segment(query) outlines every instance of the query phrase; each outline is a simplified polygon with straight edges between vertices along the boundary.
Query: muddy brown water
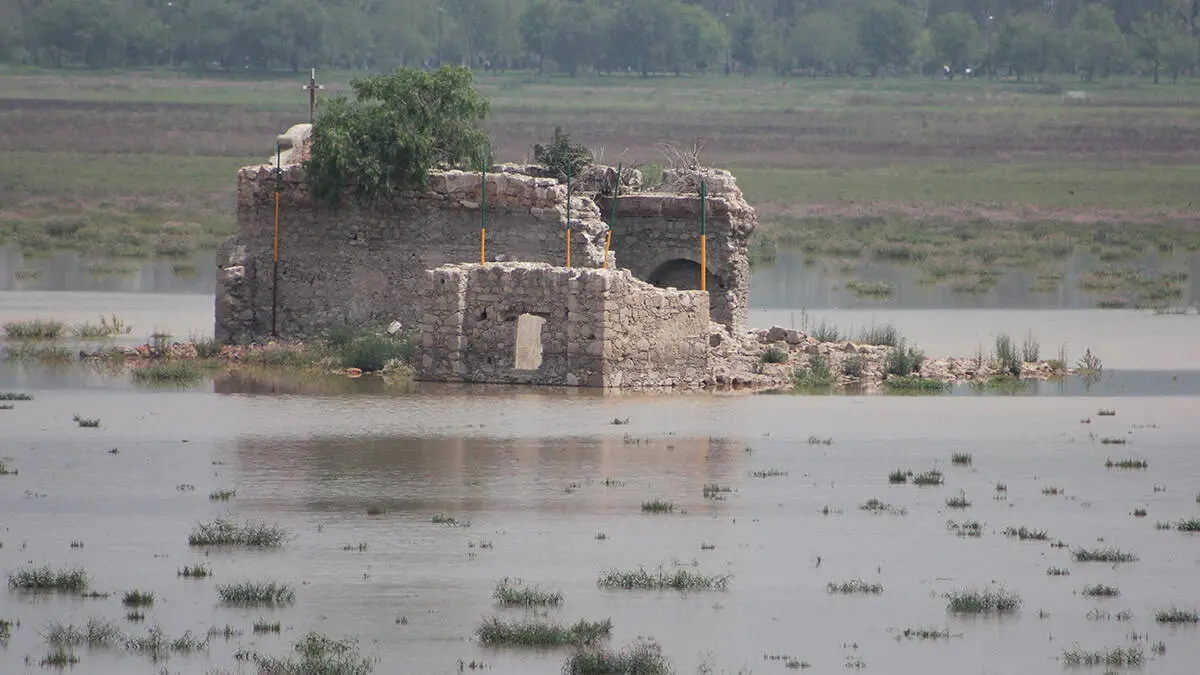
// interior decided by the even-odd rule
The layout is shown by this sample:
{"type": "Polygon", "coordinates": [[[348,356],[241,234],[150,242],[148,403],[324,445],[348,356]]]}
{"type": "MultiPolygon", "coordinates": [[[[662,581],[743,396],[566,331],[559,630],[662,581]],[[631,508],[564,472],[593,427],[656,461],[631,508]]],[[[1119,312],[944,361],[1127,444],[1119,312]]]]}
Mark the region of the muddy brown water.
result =
{"type": "MultiPolygon", "coordinates": [[[[455,673],[459,662],[483,662],[496,674],[558,673],[569,651],[485,648],[472,635],[485,616],[522,617],[523,611],[495,607],[490,596],[497,580],[511,576],[564,594],[565,604],[548,615],[565,622],[612,617],[614,648],[646,635],[658,640],[678,672],[789,672],[763,655],[786,655],[811,663],[813,672],[843,672],[860,661],[873,673],[1050,673],[1068,670],[1058,659],[1066,648],[1142,647],[1148,673],[1191,673],[1200,655],[1200,627],[1157,625],[1153,612],[1173,605],[1199,610],[1200,537],[1155,527],[1155,522],[1200,517],[1200,471],[1194,443],[1200,429],[1200,318],[1129,311],[925,310],[875,308],[815,311],[812,316],[848,328],[891,321],[931,354],[969,354],[1001,332],[1038,335],[1046,355],[1065,342],[1073,360],[1089,345],[1104,359],[1106,375],[1097,382],[1047,383],[1022,396],[982,395],[964,387],[945,397],[659,394],[431,385],[386,388],[376,379],[226,376],[185,389],[152,389],[77,367],[0,363],[0,391],[25,391],[35,398],[0,413],[0,457],[19,474],[0,477],[0,573],[40,564],[84,567],[106,600],[0,590],[0,618],[22,622],[0,651],[0,673],[41,672],[46,624],[107,618],[136,636],[157,625],[172,636],[232,625],[241,636],[211,639],[207,651],[158,662],[120,650],[76,648],[81,674],[255,672],[237,653],[285,654],[307,630],[356,639],[379,673],[455,673]],[[595,585],[601,570],[660,566],[733,576],[725,592],[607,591],[595,585]],[[191,549],[186,538],[196,523],[220,516],[279,524],[291,537],[277,550],[191,549]],[[1003,618],[950,615],[943,593],[1000,585],[1022,596],[1021,610],[1003,618]],[[295,587],[296,603],[279,609],[220,606],[214,586],[242,580],[287,582],[295,587]],[[1074,563],[1071,548],[1110,546],[1137,552],[1137,563],[1074,563]],[[120,595],[135,588],[157,594],[142,623],[127,623],[120,595]],[[941,487],[888,484],[889,471],[936,469],[947,476],[941,487]],[[884,585],[881,595],[831,595],[824,586],[859,578],[884,585]],[[1050,542],[1016,541],[1000,530],[1021,525],[1048,531],[1050,542]],[[946,529],[948,520],[983,522],[982,538],[959,538],[946,529]],[[950,640],[903,640],[904,628],[947,628],[950,640]],[[1094,582],[1117,585],[1121,596],[1102,601],[1078,593],[1094,582]],[[211,580],[179,579],[178,568],[202,562],[212,566],[211,580]],[[644,515],[640,503],[657,497],[675,502],[673,514],[644,515]],[[282,634],[254,635],[250,627],[260,617],[282,622],[282,634]],[[1146,458],[1146,470],[1105,469],[1107,459],[1146,458]],[[875,497],[905,514],[871,514],[858,507],[875,497]],[[720,502],[701,496],[708,482],[732,488],[720,502]],[[949,510],[945,502],[962,489],[972,505],[949,510]],[[74,414],[102,419],[98,430],[77,427],[74,414]],[[471,525],[457,528],[431,522],[438,512],[471,525]],[[973,453],[970,467],[950,465],[955,451],[973,453]],[[217,489],[237,489],[228,503],[208,500],[217,489]],[[1050,566],[1070,569],[1070,576],[1047,576],[1050,566]]],[[[78,322],[114,313],[135,325],[134,340],[158,328],[182,336],[211,332],[210,294],[17,291],[0,294],[0,321],[37,315],[78,322]]],[[[754,325],[795,323],[801,310],[758,304],[754,325]]]]}

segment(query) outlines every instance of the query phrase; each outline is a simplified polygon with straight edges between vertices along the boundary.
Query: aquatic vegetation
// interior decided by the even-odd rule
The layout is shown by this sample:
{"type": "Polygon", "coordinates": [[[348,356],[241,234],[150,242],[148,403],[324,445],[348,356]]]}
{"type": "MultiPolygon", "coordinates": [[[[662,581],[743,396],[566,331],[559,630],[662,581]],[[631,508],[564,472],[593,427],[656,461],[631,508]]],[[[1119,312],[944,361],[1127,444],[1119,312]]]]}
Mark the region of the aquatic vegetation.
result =
{"type": "Polygon", "coordinates": [[[315,632],[309,632],[293,647],[298,657],[284,659],[256,654],[252,657],[258,669],[259,675],[366,675],[372,672],[374,666],[372,659],[359,655],[357,641],[350,639],[336,640],[315,632]]]}
{"type": "Polygon", "coordinates": [[[226,640],[241,636],[244,632],[237,629],[231,625],[227,624],[223,627],[211,626],[207,632],[206,636],[210,639],[214,637],[220,637],[226,640]]]}
{"type": "Polygon", "coordinates": [[[918,372],[925,359],[924,353],[915,347],[909,347],[904,339],[900,339],[895,347],[888,352],[884,363],[885,372],[890,376],[903,378],[918,372]]]}
{"type": "Polygon", "coordinates": [[[933,628],[920,627],[916,628],[907,628],[897,632],[896,639],[925,640],[948,639],[952,636],[948,629],[941,629],[933,628]]]}
{"type": "Polygon", "coordinates": [[[894,484],[906,484],[910,476],[912,476],[912,472],[898,469],[889,473],[888,478],[889,483],[894,484]]]}
{"type": "Polygon", "coordinates": [[[1023,340],[1021,347],[1021,360],[1025,362],[1034,363],[1040,361],[1040,343],[1030,330],[1023,340]]]}
{"type": "Polygon", "coordinates": [[[76,414],[73,417],[73,421],[76,422],[79,427],[84,428],[99,428],[101,421],[99,418],[86,418],[76,414]]]}
{"type": "Polygon", "coordinates": [[[386,334],[366,332],[353,339],[338,349],[338,357],[342,366],[346,368],[357,368],[365,372],[377,372],[383,370],[393,363],[407,364],[411,362],[417,348],[411,336],[406,334],[394,337],[386,334]]]}
{"type": "Polygon", "coordinates": [[[967,498],[964,491],[960,490],[958,494],[948,498],[945,503],[948,508],[963,509],[970,507],[971,503],[967,498]]]}
{"type": "Polygon", "coordinates": [[[528,607],[539,606],[560,606],[564,600],[561,592],[553,592],[542,590],[536,587],[524,586],[522,581],[505,578],[498,582],[493,592],[493,597],[499,605],[528,607]]]}
{"type": "Polygon", "coordinates": [[[185,565],[177,571],[177,576],[187,578],[206,578],[211,576],[211,569],[205,564],[197,564],[189,567],[185,565]]]}
{"type": "Polygon", "coordinates": [[[1148,469],[1148,464],[1147,460],[1125,459],[1114,461],[1111,458],[1106,460],[1105,467],[1110,469],[1114,468],[1125,469],[1148,469]]]}
{"type": "Polygon", "coordinates": [[[1008,486],[1004,483],[997,483],[995,486],[995,491],[999,493],[1007,492],[1008,486]]]}
{"type": "Polygon", "coordinates": [[[100,324],[93,324],[89,322],[73,325],[70,330],[77,339],[103,339],[132,333],[133,327],[125,323],[115,315],[111,315],[111,319],[100,315],[100,324]]]}
{"type": "Polygon", "coordinates": [[[227,501],[236,496],[236,489],[227,490],[220,489],[210,492],[209,497],[210,501],[227,501]]]}
{"type": "MultiPolygon", "coordinates": [[[[460,521],[452,517],[447,516],[440,512],[434,514],[431,518],[431,522],[434,524],[443,524],[452,527],[470,527],[471,524],[469,520],[464,520],[460,521]]],[[[381,509],[379,513],[383,513],[381,509]]],[[[373,515],[379,515],[378,513],[373,515]]]]}
{"type": "Polygon", "coordinates": [[[581,649],[568,658],[561,671],[565,675],[602,675],[625,674],[650,675],[672,675],[674,671],[658,643],[649,639],[639,638],[637,642],[617,652],[600,648],[581,649]]]}
{"type": "Polygon", "coordinates": [[[794,389],[801,390],[827,387],[833,384],[833,378],[831,370],[829,357],[822,354],[813,354],[808,356],[806,370],[799,367],[793,368],[792,383],[794,389]]]}
{"type": "Polygon", "coordinates": [[[1112,409],[1101,409],[1096,412],[1097,416],[1116,416],[1116,410],[1112,409]]]}
{"type": "Polygon", "coordinates": [[[715,550],[716,546],[715,544],[708,543],[703,541],[700,545],[700,549],[703,551],[708,551],[715,550]]]}
{"type": "Polygon", "coordinates": [[[87,589],[89,582],[88,574],[85,570],[77,568],[55,570],[48,566],[37,568],[20,568],[15,572],[8,574],[9,587],[17,590],[82,592],[87,589]]]}
{"type": "Polygon", "coordinates": [[[1172,529],[1172,523],[1165,521],[1155,521],[1155,530],[1168,530],[1172,529]]]}
{"type": "Polygon", "coordinates": [[[211,338],[200,338],[192,337],[191,342],[198,357],[202,359],[212,359],[220,356],[224,348],[224,344],[211,338]]]}
{"type": "Polygon", "coordinates": [[[127,621],[134,622],[139,622],[145,620],[145,615],[143,611],[137,610],[131,610],[126,613],[125,617],[127,621]]]}
{"type": "Polygon", "coordinates": [[[845,284],[846,288],[859,297],[884,298],[890,298],[894,293],[894,287],[890,284],[878,281],[851,280],[845,284]]]}
{"type": "Polygon", "coordinates": [[[873,323],[860,330],[856,341],[863,344],[874,346],[884,346],[895,347],[903,339],[898,329],[890,323],[878,324],[873,323]]]}
{"type": "Polygon", "coordinates": [[[1092,585],[1085,585],[1081,590],[1079,594],[1090,597],[1102,597],[1107,598],[1116,597],[1120,595],[1119,587],[1103,584],[1094,584],[1092,585]]]}
{"type": "Polygon", "coordinates": [[[244,581],[226,585],[217,585],[216,590],[221,601],[226,604],[246,606],[259,605],[274,605],[291,604],[295,598],[295,593],[288,584],[277,582],[255,582],[244,581]]]}
{"type": "Polygon", "coordinates": [[[1049,576],[1066,576],[1070,575],[1070,571],[1064,568],[1055,567],[1051,567],[1047,568],[1046,574],[1049,576]]]}
{"type": "Polygon", "coordinates": [[[129,607],[135,607],[150,606],[154,604],[156,595],[152,592],[145,592],[138,590],[134,590],[125,593],[122,599],[122,605],[129,607]]]}
{"type": "Polygon", "coordinates": [[[241,523],[226,519],[219,518],[209,522],[202,522],[189,534],[188,543],[192,546],[230,546],[275,547],[281,546],[289,537],[284,528],[260,522],[248,521],[241,523]]]}
{"type": "Polygon", "coordinates": [[[1073,557],[1076,562],[1089,562],[1122,563],[1134,562],[1138,560],[1137,555],[1132,552],[1124,551],[1114,548],[1102,548],[1089,549],[1082,548],[1076,549],[1072,552],[1073,557]]]}
{"type": "Polygon", "coordinates": [[[366,515],[371,516],[378,516],[383,515],[387,512],[385,508],[381,506],[376,505],[372,505],[367,507],[365,511],[366,515]]]}
{"type": "Polygon", "coordinates": [[[45,657],[40,660],[39,665],[44,668],[52,667],[60,669],[68,668],[80,662],[80,659],[75,655],[73,651],[63,647],[55,647],[50,650],[45,657]]]}
{"type": "Polygon", "coordinates": [[[956,452],[952,454],[951,459],[952,464],[962,466],[968,466],[972,464],[973,460],[972,454],[967,452],[956,452]]]}
{"type": "Polygon", "coordinates": [[[913,476],[912,480],[913,484],[923,486],[936,486],[944,483],[944,475],[939,471],[934,469],[929,471],[913,476]]]}
{"type": "Polygon", "coordinates": [[[114,647],[120,644],[125,638],[119,628],[109,621],[97,618],[90,618],[85,626],[77,626],[70,624],[63,624],[56,620],[50,622],[42,632],[42,636],[47,644],[58,647],[66,647],[85,646],[97,648],[103,648],[114,647]]]}
{"type": "Polygon", "coordinates": [[[783,477],[788,475],[788,472],[777,469],[766,469],[764,470],[759,470],[753,471],[750,475],[755,478],[783,477]]]}
{"type": "Polygon", "coordinates": [[[11,342],[3,346],[2,352],[5,361],[20,362],[34,362],[42,364],[56,364],[70,362],[76,358],[76,352],[64,346],[51,344],[20,342],[11,342]]]}
{"type": "Polygon", "coordinates": [[[1091,352],[1090,348],[1087,348],[1084,355],[1076,362],[1076,370],[1082,374],[1095,374],[1101,372],[1104,367],[1100,358],[1091,352]]]}
{"type": "Polygon", "coordinates": [[[1010,526],[1001,531],[1006,536],[1018,538],[1021,541],[1045,541],[1049,539],[1046,531],[1029,528],[1022,526],[1018,528],[1010,526]]]}
{"type": "Polygon", "coordinates": [[[836,325],[830,324],[823,320],[819,324],[815,325],[809,333],[810,336],[821,343],[837,342],[842,341],[844,337],[836,325]]]}
{"type": "Polygon", "coordinates": [[[673,503],[659,498],[653,500],[644,502],[640,505],[643,513],[669,513],[674,511],[675,507],[673,503]]]}
{"type": "Polygon", "coordinates": [[[281,629],[281,622],[277,621],[270,621],[264,618],[260,618],[255,620],[252,626],[252,632],[256,634],[267,633],[279,633],[281,629]]]}
{"type": "Polygon", "coordinates": [[[808,445],[833,445],[833,437],[821,437],[813,435],[810,435],[807,440],[808,445]]]}
{"type": "Polygon", "coordinates": [[[993,359],[1001,370],[1013,376],[1019,376],[1021,372],[1021,360],[1018,354],[1015,343],[1009,335],[1001,333],[996,336],[994,346],[993,355],[993,359]]]}
{"type": "Polygon", "coordinates": [[[1159,623],[1185,623],[1194,624],[1200,622],[1200,615],[1195,609],[1183,609],[1176,607],[1172,607],[1167,609],[1160,609],[1155,612],[1155,621],[1159,623]]]}
{"type": "Polygon", "coordinates": [[[0,459],[0,476],[19,475],[19,472],[15,469],[10,469],[8,464],[4,460],[0,459]]]}
{"type": "Polygon", "coordinates": [[[35,398],[32,395],[20,392],[0,392],[0,401],[31,401],[35,398]]]}
{"type": "Polygon", "coordinates": [[[1180,519],[1175,525],[1175,530],[1183,532],[1200,532],[1200,518],[1180,519]]]}
{"type": "Polygon", "coordinates": [[[1048,486],[1042,489],[1042,494],[1049,496],[1057,496],[1063,494],[1063,490],[1060,488],[1052,486],[1048,486]]]}
{"type": "Polygon", "coordinates": [[[476,630],[476,635],[481,644],[492,646],[498,645],[528,647],[583,646],[595,644],[609,637],[612,629],[612,619],[597,621],[580,620],[570,627],[538,618],[528,618],[506,621],[496,617],[491,617],[483,621],[476,630]]]}
{"type": "Polygon", "coordinates": [[[1148,511],[1144,508],[1137,508],[1132,512],[1132,516],[1140,518],[1148,516],[1148,511]]]}
{"type": "Polygon", "coordinates": [[[827,592],[831,594],[880,594],[884,591],[882,584],[865,582],[863,579],[855,579],[840,583],[829,582],[826,586],[827,592]]]}
{"type": "Polygon", "coordinates": [[[983,533],[983,524],[978,521],[966,521],[961,523],[951,520],[946,523],[947,528],[958,536],[965,537],[980,538],[983,533]]]}
{"type": "Polygon", "coordinates": [[[208,638],[202,639],[193,636],[189,630],[177,638],[171,638],[162,631],[160,627],[156,626],[148,630],[147,635],[127,638],[126,649],[132,652],[147,654],[155,661],[166,658],[175,653],[187,653],[195,651],[202,651],[208,648],[208,638]]]}
{"type": "Polygon", "coordinates": [[[720,500],[725,500],[725,494],[733,491],[731,487],[722,485],[715,483],[709,483],[702,486],[702,496],[707,499],[720,500]]]}
{"type": "Polygon", "coordinates": [[[1077,646],[1064,651],[1060,659],[1065,665],[1080,666],[1090,666],[1101,665],[1119,667],[1141,666],[1144,662],[1144,657],[1142,649],[1135,647],[1122,648],[1117,647],[1095,651],[1086,651],[1077,646]]]}
{"type": "Polygon", "coordinates": [[[130,372],[134,383],[169,384],[183,386],[195,383],[203,379],[204,373],[201,367],[192,361],[182,360],[164,360],[153,361],[143,366],[134,367],[130,372]]]}
{"type": "Polygon", "coordinates": [[[997,589],[968,589],[951,592],[945,595],[948,601],[947,610],[954,613],[984,614],[1005,613],[1016,611],[1022,604],[1022,600],[1017,594],[1002,588],[997,589]]]}
{"type": "Polygon", "coordinates": [[[907,510],[903,508],[895,508],[888,504],[881,501],[876,498],[872,498],[859,506],[859,509],[877,514],[887,513],[895,515],[907,515],[907,510]]]}
{"type": "Polygon", "coordinates": [[[661,566],[654,572],[650,572],[640,567],[636,570],[626,570],[608,569],[601,572],[597,585],[602,588],[631,590],[636,589],[654,590],[669,589],[684,591],[723,591],[727,588],[732,575],[706,575],[685,569],[676,569],[671,572],[665,572],[661,566]]]}
{"type": "Polygon", "coordinates": [[[0,645],[1,645],[7,642],[11,636],[13,628],[20,626],[20,622],[11,620],[0,619],[0,645]]]}
{"type": "Polygon", "coordinates": [[[0,327],[9,339],[20,340],[56,340],[62,337],[67,325],[59,321],[40,319],[13,321],[7,322],[0,327]]]}

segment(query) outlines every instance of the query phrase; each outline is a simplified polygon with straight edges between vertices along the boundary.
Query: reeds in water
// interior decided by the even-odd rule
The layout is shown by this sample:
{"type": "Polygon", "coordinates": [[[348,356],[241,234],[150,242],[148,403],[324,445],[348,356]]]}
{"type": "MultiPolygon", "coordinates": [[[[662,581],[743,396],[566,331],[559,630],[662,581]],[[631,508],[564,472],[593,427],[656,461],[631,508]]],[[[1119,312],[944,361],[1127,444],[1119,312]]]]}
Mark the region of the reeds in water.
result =
{"type": "Polygon", "coordinates": [[[258,522],[248,521],[240,523],[227,519],[218,518],[212,521],[199,523],[189,536],[188,543],[192,546],[237,546],[260,547],[277,547],[282,545],[288,537],[287,532],[280,527],[258,522]]]}
{"type": "Polygon", "coordinates": [[[493,592],[493,597],[498,604],[507,606],[540,607],[560,606],[563,602],[563,596],[561,592],[554,592],[543,590],[534,586],[526,586],[519,580],[505,578],[498,582],[493,592]]]}
{"type": "Polygon", "coordinates": [[[295,593],[289,585],[277,582],[254,582],[244,581],[226,585],[218,585],[216,589],[218,596],[223,603],[231,605],[246,606],[291,604],[295,598],[295,593]]]}
{"type": "Polygon", "coordinates": [[[635,570],[625,570],[609,569],[602,572],[597,583],[600,588],[632,590],[637,589],[654,590],[671,589],[682,591],[722,591],[727,590],[731,575],[705,575],[685,569],[676,569],[671,572],[666,572],[660,567],[654,573],[642,568],[635,570]]]}
{"type": "Polygon", "coordinates": [[[1022,604],[1022,600],[1017,594],[1002,588],[997,589],[967,589],[956,591],[946,594],[947,602],[947,610],[953,613],[976,614],[995,614],[1008,613],[1018,610],[1022,604]]]}
{"type": "Polygon", "coordinates": [[[483,621],[476,630],[476,635],[481,644],[492,646],[498,645],[524,647],[584,646],[596,644],[610,636],[612,628],[611,619],[596,621],[581,620],[570,626],[537,618],[526,618],[506,621],[496,617],[491,617],[483,621]]]}
{"type": "Polygon", "coordinates": [[[84,592],[87,588],[89,583],[88,575],[85,570],[77,568],[55,570],[48,566],[36,568],[20,568],[8,576],[9,587],[17,590],[44,591],[84,592]]]}

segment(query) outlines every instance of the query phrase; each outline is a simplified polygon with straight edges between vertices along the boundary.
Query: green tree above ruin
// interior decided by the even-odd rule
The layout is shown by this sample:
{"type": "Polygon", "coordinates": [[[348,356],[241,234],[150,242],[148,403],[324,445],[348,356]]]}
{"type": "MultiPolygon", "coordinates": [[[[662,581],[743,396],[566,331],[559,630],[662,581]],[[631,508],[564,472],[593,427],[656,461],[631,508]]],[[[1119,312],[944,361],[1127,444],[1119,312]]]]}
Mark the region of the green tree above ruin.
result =
{"type": "Polygon", "coordinates": [[[491,159],[491,141],[483,125],[491,104],[473,88],[471,72],[467,68],[447,66],[431,72],[399,68],[391,74],[352,80],[353,99],[341,95],[325,101],[314,124],[310,158],[304,163],[313,196],[335,206],[348,189],[358,202],[372,202],[401,189],[425,188],[430,171],[441,166],[476,169],[491,159]]]}
{"type": "Polygon", "coordinates": [[[556,172],[560,180],[564,180],[569,176],[576,176],[593,162],[593,156],[591,151],[582,145],[572,143],[569,134],[563,132],[562,127],[556,127],[551,141],[548,145],[536,144],[532,147],[535,161],[556,172]]]}

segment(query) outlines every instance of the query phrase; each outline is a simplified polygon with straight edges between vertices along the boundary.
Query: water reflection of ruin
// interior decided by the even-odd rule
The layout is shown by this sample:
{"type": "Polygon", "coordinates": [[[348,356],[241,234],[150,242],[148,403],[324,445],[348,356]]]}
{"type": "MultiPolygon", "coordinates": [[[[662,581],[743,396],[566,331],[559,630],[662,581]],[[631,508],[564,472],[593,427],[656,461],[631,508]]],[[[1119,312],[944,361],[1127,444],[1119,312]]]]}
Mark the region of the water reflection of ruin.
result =
{"type": "Polygon", "coordinates": [[[648,487],[683,507],[703,504],[702,484],[729,481],[731,475],[742,473],[745,444],[721,438],[554,437],[550,438],[420,437],[340,436],[308,439],[247,437],[236,442],[242,474],[238,481],[255,485],[266,501],[284,510],[362,513],[367,506],[381,507],[393,513],[451,511],[466,514],[514,509],[550,510],[556,512],[626,510],[636,508],[648,487]],[[620,482],[619,486],[605,487],[606,477],[620,482]]]}

